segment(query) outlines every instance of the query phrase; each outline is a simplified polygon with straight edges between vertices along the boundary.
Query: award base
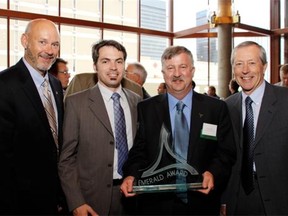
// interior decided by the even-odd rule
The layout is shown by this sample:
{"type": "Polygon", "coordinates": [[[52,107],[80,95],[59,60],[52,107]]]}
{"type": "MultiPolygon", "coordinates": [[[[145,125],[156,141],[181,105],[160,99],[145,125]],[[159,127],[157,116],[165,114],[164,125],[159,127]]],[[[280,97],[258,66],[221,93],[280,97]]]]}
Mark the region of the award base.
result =
{"type": "Polygon", "coordinates": [[[188,190],[194,190],[205,189],[202,187],[202,183],[201,182],[199,183],[193,183],[177,184],[173,184],[155,185],[135,186],[133,186],[133,191],[130,193],[137,193],[135,194],[146,193],[150,193],[169,192],[184,192],[188,190]]]}

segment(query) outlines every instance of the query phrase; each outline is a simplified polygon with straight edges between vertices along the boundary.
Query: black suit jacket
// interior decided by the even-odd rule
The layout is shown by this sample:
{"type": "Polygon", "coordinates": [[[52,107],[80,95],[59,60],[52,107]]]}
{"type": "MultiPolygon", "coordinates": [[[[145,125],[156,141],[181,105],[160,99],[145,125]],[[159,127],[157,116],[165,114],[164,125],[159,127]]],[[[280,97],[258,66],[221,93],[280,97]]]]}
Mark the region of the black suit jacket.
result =
{"type": "MultiPolygon", "coordinates": [[[[287,170],[288,158],[288,114],[287,110],[288,104],[288,89],[284,87],[275,86],[266,82],[265,89],[259,114],[255,137],[255,144],[254,157],[256,168],[258,182],[265,210],[267,215],[288,215],[288,174],[287,170]]],[[[237,149],[237,161],[232,170],[232,174],[226,191],[224,194],[223,201],[227,206],[227,213],[230,215],[234,215],[237,204],[239,201],[238,197],[241,184],[241,180],[242,148],[243,131],[242,114],[242,95],[240,91],[239,93],[232,95],[226,100],[230,113],[233,125],[237,149]]]]}
{"type": "MultiPolygon", "coordinates": [[[[215,182],[215,190],[211,192],[208,196],[202,195],[198,192],[193,192],[189,193],[189,204],[195,211],[203,214],[207,208],[213,211],[219,213],[220,203],[220,195],[226,185],[230,174],[231,168],[235,160],[235,147],[232,127],[227,107],[223,101],[193,92],[192,105],[190,135],[190,141],[188,149],[187,163],[191,165],[201,174],[206,171],[210,171],[213,174],[215,182]],[[207,123],[217,125],[217,140],[208,139],[200,137],[203,123],[207,123]]],[[[168,103],[168,98],[167,94],[163,94],[144,100],[138,104],[138,129],[132,150],[130,150],[128,159],[123,169],[125,176],[133,176],[137,178],[143,173],[139,170],[147,168],[153,164],[158,157],[160,148],[159,141],[160,133],[163,123],[171,134],[171,126],[168,103]]],[[[166,192],[157,194],[146,194],[146,202],[145,211],[151,207],[148,206],[153,206],[148,214],[156,213],[154,207],[162,213],[172,214],[166,209],[169,209],[169,196],[174,196],[166,192]]],[[[170,163],[175,163],[174,159],[164,152],[159,166],[162,167],[170,163]]],[[[172,135],[169,139],[171,144],[172,135]]]]}
{"type": "MultiPolygon", "coordinates": [[[[31,76],[22,59],[17,64],[1,72],[0,73],[0,168],[1,172],[0,185],[0,214],[55,214],[58,201],[58,195],[60,187],[57,171],[57,150],[50,128],[49,124],[40,96],[31,76]]],[[[61,83],[49,73],[49,79],[56,102],[58,114],[59,130],[59,141],[60,147],[62,142],[63,97],[61,83]]]]}

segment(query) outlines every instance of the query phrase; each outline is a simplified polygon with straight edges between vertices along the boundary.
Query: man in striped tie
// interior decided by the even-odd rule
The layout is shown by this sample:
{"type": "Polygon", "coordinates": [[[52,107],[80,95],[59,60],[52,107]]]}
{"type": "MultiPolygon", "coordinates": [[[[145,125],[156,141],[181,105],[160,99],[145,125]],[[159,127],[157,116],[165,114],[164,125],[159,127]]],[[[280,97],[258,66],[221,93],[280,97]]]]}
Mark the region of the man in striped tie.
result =
{"type": "Polygon", "coordinates": [[[58,214],[60,201],[65,199],[59,196],[61,193],[57,167],[58,157],[58,151],[61,145],[62,141],[63,97],[61,83],[57,79],[47,72],[55,60],[59,52],[60,38],[57,26],[51,21],[44,19],[36,19],[30,21],[21,37],[21,42],[24,48],[24,56],[13,66],[0,73],[0,168],[1,172],[0,185],[0,215],[54,215],[58,214]],[[48,81],[45,87],[49,93],[49,108],[45,105],[47,101],[43,95],[42,86],[44,80],[48,81]]]}
{"type": "Polygon", "coordinates": [[[94,87],[78,93],[69,96],[65,99],[64,136],[64,141],[59,163],[59,173],[63,189],[66,195],[69,208],[75,216],[80,215],[120,215],[131,213],[127,202],[129,201],[121,196],[120,187],[123,175],[122,171],[122,167],[127,157],[128,151],[131,148],[136,131],[137,113],[136,107],[141,97],[129,90],[122,87],[121,82],[124,75],[125,63],[127,56],[126,50],[119,42],[112,40],[103,40],[93,45],[92,50],[92,56],[95,70],[98,75],[98,82],[94,87]]]}

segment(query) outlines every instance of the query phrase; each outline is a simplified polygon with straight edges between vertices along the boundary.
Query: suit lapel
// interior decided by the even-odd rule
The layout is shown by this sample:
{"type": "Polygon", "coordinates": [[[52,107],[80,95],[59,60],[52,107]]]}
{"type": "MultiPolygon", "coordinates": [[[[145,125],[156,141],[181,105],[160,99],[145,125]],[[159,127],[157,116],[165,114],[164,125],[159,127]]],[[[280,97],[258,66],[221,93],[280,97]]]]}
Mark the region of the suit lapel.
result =
{"type": "MultiPolygon", "coordinates": [[[[138,101],[137,101],[136,97],[132,97],[130,94],[132,93],[128,92],[125,88],[122,88],[123,91],[127,99],[130,110],[131,119],[132,121],[132,125],[137,125],[137,105],[138,101]]],[[[137,128],[136,127],[132,127],[132,131],[133,137],[135,137],[137,128]]]]}
{"type": "Polygon", "coordinates": [[[243,134],[243,129],[242,110],[242,95],[241,93],[237,93],[234,97],[235,97],[235,101],[234,99],[231,105],[231,108],[227,107],[230,109],[230,116],[231,120],[233,123],[232,125],[234,129],[234,133],[236,144],[237,142],[241,150],[243,143],[242,144],[243,134]]]}
{"type": "MultiPolygon", "coordinates": [[[[159,122],[164,123],[165,126],[167,130],[171,132],[172,130],[170,118],[169,108],[168,101],[168,97],[166,92],[165,94],[159,95],[157,102],[157,104],[155,104],[155,112],[156,110],[158,120],[154,122],[159,122]]],[[[170,138],[172,138],[171,136],[170,138]]]]}
{"type": "Polygon", "coordinates": [[[48,122],[46,114],[40,97],[39,93],[31,76],[22,59],[17,63],[17,67],[21,68],[18,70],[22,72],[18,74],[21,76],[20,79],[23,85],[22,88],[25,93],[27,97],[28,98],[38,114],[39,114],[40,118],[49,130],[48,131],[50,130],[49,122],[48,122]]]}
{"type": "Polygon", "coordinates": [[[261,106],[260,110],[259,115],[257,126],[255,140],[255,145],[256,145],[264,134],[271,122],[275,113],[275,107],[274,105],[277,101],[277,99],[275,95],[274,94],[273,89],[266,81],[265,91],[263,97],[261,106]]]}
{"type": "Polygon", "coordinates": [[[189,161],[192,156],[191,154],[194,152],[196,152],[197,146],[196,146],[198,142],[197,140],[199,136],[200,132],[202,128],[203,123],[203,119],[204,115],[202,107],[202,99],[197,92],[193,91],[192,106],[192,108],[190,120],[190,135],[188,151],[188,157],[187,155],[188,161],[189,161]]]}
{"type": "Polygon", "coordinates": [[[89,99],[89,106],[91,111],[103,125],[111,134],[113,137],[113,133],[109,119],[109,118],[104,101],[99,89],[98,84],[96,84],[96,85],[88,90],[89,92],[88,101],[89,99]]]}

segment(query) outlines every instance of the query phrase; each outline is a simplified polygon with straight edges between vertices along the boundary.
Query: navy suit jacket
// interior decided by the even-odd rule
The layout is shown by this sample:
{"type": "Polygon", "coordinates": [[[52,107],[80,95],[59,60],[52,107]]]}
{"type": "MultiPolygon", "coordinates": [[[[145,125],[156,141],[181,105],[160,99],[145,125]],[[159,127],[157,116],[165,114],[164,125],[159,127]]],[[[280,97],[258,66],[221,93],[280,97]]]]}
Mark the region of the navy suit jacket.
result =
{"type": "MultiPolygon", "coordinates": [[[[230,175],[231,168],[235,160],[235,147],[231,121],[229,115],[227,105],[222,101],[193,91],[192,105],[190,135],[190,140],[188,148],[188,153],[187,162],[198,171],[200,175],[206,171],[210,171],[213,174],[215,182],[215,190],[208,196],[212,203],[210,207],[216,203],[216,208],[220,207],[219,195],[225,187],[230,175]],[[208,123],[217,126],[216,139],[209,139],[201,137],[201,131],[203,127],[203,123],[208,123]]],[[[133,176],[137,178],[141,175],[143,170],[154,164],[159,155],[160,144],[159,143],[160,133],[163,123],[170,134],[169,141],[170,144],[172,139],[171,132],[171,126],[168,103],[168,98],[167,94],[163,94],[144,100],[138,104],[138,129],[132,150],[130,150],[128,159],[124,166],[123,170],[125,176],[133,176]]],[[[160,168],[168,164],[175,163],[175,158],[171,158],[164,150],[159,167],[160,168]]],[[[191,197],[189,201],[191,206],[198,202],[203,196],[198,196],[199,192],[190,192],[191,197]]],[[[160,194],[156,202],[158,203],[162,200],[166,200],[167,194],[160,194]]],[[[209,203],[202,200],[202,207],[209,208],[209,203]]]]}
{"type": "MultiPolygon", "coordinates": [[[[0,213],[9,214],[55,214],[57,205],[60,186],[57,171],[57,150],[50,128],[49,124],[40,96],[31,76],[22,59],[17,64],[1,72],[0,73],[0,168],[1,172],[0,185],[0,213]]],[[[61,83],[56,78],[49,74],[49,79],[56,102],[58,114],[59,130],[59,141],[60,147],[62,142],[63,97],[61,83]]]]}
{"type": "MultiPolygon", "coordinates": [[[[254,157],[260,192],[261,192],[263,204],[267,215],[288,215],[288,174],[287,170],[288,158],[288,114],[287,110],[288,104],[288,88],[276,86],[266,83],[265,89],[259,114],[255,138],[255,144],[254,157]]],[[[240,92],[225,99],[228,106],[233,124],[237,150],[237,161],[233,168],[231,177],[226,191],[224,195],[223,202],[226,203],[227,213],[233,215],[238,201],[238,196],[241,185],[241,179],[242,149],[243,130],[242,115],[242,94],[240,92]]]]}

